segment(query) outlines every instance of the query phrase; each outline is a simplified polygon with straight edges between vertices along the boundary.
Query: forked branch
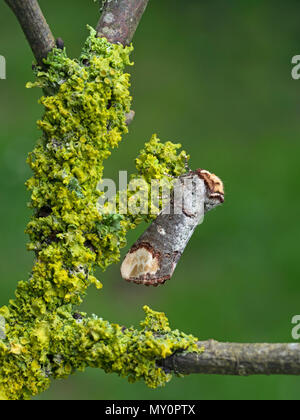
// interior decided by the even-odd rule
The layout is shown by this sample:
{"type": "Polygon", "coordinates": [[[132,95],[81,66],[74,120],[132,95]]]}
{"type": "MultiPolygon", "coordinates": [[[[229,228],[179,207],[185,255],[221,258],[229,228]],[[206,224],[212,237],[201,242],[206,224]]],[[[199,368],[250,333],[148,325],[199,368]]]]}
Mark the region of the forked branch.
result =
{"type": "MultiPolygon", "coordinates": [[[[119,42],[125,45],[130,43],[148,3],[149,0],[107,0],[104,6],[102,14],[97,26],[98,35],[106,37],[110,42],[115,43],[119,42]]],[[[55,39],[43,14],[37,0],[4,0],[12,10],[17,18],[21,26],[30,46],[37,61],[41,65],[48,54],[55,46],[55,39]]]]}
{"type": "Polygon", "coordinates": [[[231,343],[222,343],[212,340],[197,343],[199,348],[203,348],[204,352],[200,354],[194,353],[177,353],[160,362],[159,365],[168,371],[184,374],[190,374],[194,373],[203,374],[232,375],[240,376],[261,375],[300,375],[300,343],[274,344],[253,344],[231,343]]]}
{"type": "Polygon", "coordinates": [[[101,17],[97,26],[97,32],[99,37],[105,37],[112,43],[120,42],[124,45],[130,44],[139,23],[149,1],[150,0],[106,0],[101,17]]]}

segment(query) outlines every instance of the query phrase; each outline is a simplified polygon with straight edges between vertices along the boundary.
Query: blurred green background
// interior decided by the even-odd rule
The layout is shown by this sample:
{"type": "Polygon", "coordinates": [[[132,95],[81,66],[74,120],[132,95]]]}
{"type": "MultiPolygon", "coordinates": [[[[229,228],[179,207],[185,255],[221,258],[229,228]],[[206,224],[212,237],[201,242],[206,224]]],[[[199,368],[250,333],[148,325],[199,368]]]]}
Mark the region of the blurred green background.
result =
{"type": "MultiPolygon", "coordinates": [[[[122,144],[106,165],[105,176],[117,179],[118,170],[134,171],[134,158],[155,131],[163,141],[181,142],[192,157],[191,167],[212,170],[223,179],[226,187],[226,204],[208,215],[204,224],[197,229],[186,250],[171,281],[159,288],[145,288],[125,283],[119,276],[119,266],[113,266],[99,276],[105,287],[100,292],[91,287],[82,309],[123,325],[137,325],[143,317],[142,305],[147,304],[156,310],[166,312],[173,326],[200,338],[244,342],[291,342],[292,317],[299,313],[300,272],[299,253],[300,223],[299,167],[300,147],[300,83],[291,79],[291,58],[300,52],[300,2],[296,0],[281,1],[277,0],[211,0],[150,0],[150,4],[135,37],[134,67],[132,71],[132,87],[136,118],[122,144]]],[[[32,54],[12,13],[2,0],[0,7],[0,53],[7,59],[7,80],[0,80],[0,307],[12,298],[18,280],[27,279],[34,256],[25,251],[26,237],[23,232],[30,215],[25,203],[30,199],[23,183],[31,175],[25,161],[39,135],[35,122],[42,115],[42,109],[37,103],[40,91],[25,89],[25,83],[33,78],[31,68],[32,54]]],[[[89,369],[66,380],[53,383],[51,389],[37,398],[47,399],[298,399],[300,395],[300,377],[259,377],[243,378],[193,375],[182,379],[175,378],[163,389],[149,390],[142,382],[130,386],[124,378],[89,369]]],[[[98,19],[98,6],[91,0],[41,0],[40,4],[55,35],[64,38],[70,56],[77,56],[87,34],[85,24],[95,25],[98,19]]],[[[123,255],[142,231],[143,227],[129,235],[129,244],[123,255]]]]}

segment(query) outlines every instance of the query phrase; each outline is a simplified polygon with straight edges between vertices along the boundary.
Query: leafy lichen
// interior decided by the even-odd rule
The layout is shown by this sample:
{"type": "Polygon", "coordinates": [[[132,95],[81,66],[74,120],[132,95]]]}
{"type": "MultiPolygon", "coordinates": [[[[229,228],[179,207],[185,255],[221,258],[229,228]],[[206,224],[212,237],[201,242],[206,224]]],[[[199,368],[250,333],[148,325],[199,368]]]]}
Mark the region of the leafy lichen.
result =
{"type": "MultiPolygon", "coordinates": [[[[85,314],[74,314],[74,307],[80,304],[89,285],[93,284],[100,289],[102,283],[94,276],[96,267],[104,269],[111,264],[119,261],[121,248],[125,245],[127,232],[139,222],[150,218],[141,216],[108,214],[101,210],[98,203],[100,193],[97,187],[102,178],[104,161],[118,145],[127,129],[125,115],[130,111],[129,75],[123,71],[125,66],[130,64],[129,55],[133,48],[110,44],[106,39],[98,39],[94,30],[90,29],[91,33],[78,60],[68,58],[65,50],[53,49],[45,62],[47,71],[38,70],[36,82],[27,85],[43,88],[45,94],[40,101],[45,110],[44,117],[37,123],[43,134],[27,160],[34,174],[27,184],[31,197],[32,218],[27,227],[27,232],[30,238],[28,249],[35,252],[35,263],[28,281],[22,281],[18,284],[14,300],[0,310],[0,314],[6,321],[6,337],[0,336],[0,399],[25,399],[49,388],[51,378],[65,378],[76,370],[82,370],[88,366],[100,368],[127,377],[130,382],[143,379],[150,388],[165,384],[171,376],[156,365],[156,361],[166,357],[179,350],[197,351],[196,338],[170,329],[168,321],[164,314],[155,312],[145,306],[146,318],[139,329],[125,328],[96,317],[89,317],[85,314]]],[[[166,183],[170,181],[165,174],[178,175],[184,172],[185,152],[177,153],[179,146],[171,143],[162,144],[155,135],[137,158],[137,171],[150,184],[151,178],[164,179],[166,183]]]]}

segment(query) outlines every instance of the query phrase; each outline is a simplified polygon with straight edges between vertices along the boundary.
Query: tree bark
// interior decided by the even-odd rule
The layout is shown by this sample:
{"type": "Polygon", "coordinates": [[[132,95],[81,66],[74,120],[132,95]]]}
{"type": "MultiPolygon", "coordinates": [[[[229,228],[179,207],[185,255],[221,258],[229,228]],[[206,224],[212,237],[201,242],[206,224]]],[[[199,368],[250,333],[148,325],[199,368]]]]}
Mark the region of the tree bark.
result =
{"type": "Polygon", "coordinates": [[[97,32],[99,37],[105,37],[112,43],[116,43],[120,42],[124,45],[130,44],[142,16],[147,6],[149,0],[106,0],[101,17],[97,26],[97,32]]]}
{"type": "MultiPolygon", "coordinates": [[[[199,348],[204,350],[201,354],[195,353],[177,353],[157,363],[167,371],[184,374],[196,373],[203,374],[236,375],[240,376],[257,375],[300,375],[300,343],[280,344],[253,344],[221,343],[211,340],[198,343],[199,348]]],[[[107,0],[97,27],[98,36],[103,36],[113,43],[121,42],[124,46],[130,43],[149,0],[107,0]]],[[[18,19],[37,61],[41,65],[48,54],[55,46],[55,40],[39,6],[37,0],[5,0],[18,19]]],[[[133,118],[134,114],[132,111],[128,116],[128,124],[133,118]]]]}
{"type": "Polygon", "coordinates": [[[193,374],[191,373],[204,374],[233,375],[239,376],[262,375],[300,375],[300,343],[272,344],[252,344],[230,343],[220,343],[213,340],[198,342],[199,348],[203,348],[204,352],[200,354],[194,353],[178,353],[171,356],[164,360],[159,362],[159,366],[163,367],[167,371],[183,374],[193,374]]]}
{"type": "Polygon", "coordinates": [[[5,1],[15,14],[22,28],[39,66],[43,63],[43,59],[47,57],[48,53],[55,47],[55,40],[41,10],[37,0],[5,0],[5,1]]]}

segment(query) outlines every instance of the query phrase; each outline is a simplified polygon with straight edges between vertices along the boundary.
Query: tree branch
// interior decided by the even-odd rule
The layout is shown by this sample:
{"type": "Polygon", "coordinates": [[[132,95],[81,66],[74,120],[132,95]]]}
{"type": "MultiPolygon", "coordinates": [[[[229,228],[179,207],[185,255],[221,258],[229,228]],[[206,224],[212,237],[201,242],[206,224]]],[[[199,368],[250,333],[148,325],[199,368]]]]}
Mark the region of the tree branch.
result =
{"type": "Polygon", "coordinates": [[[107,38],[112,43],[121,42],[124,46],[130,44],[142,16],[147,6],[149,0],[107,0],[104,6],[102,14],[97,27],[98,36],[107,38]]]}
{"type": "MultiPolygon", "coordinates": [[[[177,353],[157,363],[167,371],[184,374],[192,373],[247,376],[252,375],[300,375],[300,343],[280,344],[251,344],[221,343],[211,340],[198,343],[199,348],[204,349],[202,353],[177,353]]],[[[74,322],[73,318],[68,320],[68,329],[60,328],[51,331],[53,339],[48,341],[55,347],[50,349],[49,355],[55,355],[52,361],[60,366],[61,375],[65,374],[63,368],[63,359],[60,354],[70,358],[76,368],[85,365],[101,367],[107,369],[112,361],[107,359],[103,346],[102,336],[107,337],[108,344],[112,344],[124,332],[117,325],[112,326],[101,319],[97,320],[93,319],[81,324],[79,323],[77,327],[83,334],[73,334],[74,322]],[[77,360],[74,356],[74,349],[78,349],[81,357],[77,360]],[[79,341],[76,347],[74,340],[79,341]]],[[[128,44],[131,40],[149,0],[107,0],[101,18],[97,27],[98,35],[104,36],[112,43],[120,42],[124,45],[128,44]]],[[[18,19],[21,25],[38,63],[42,64],[43,60],[55,45],[55,40],[36,0],[5,0],[18,19]]],[[[44,322],[37,318],[33,322],[32,330],[36,335],[36,327],[39,327],[46,346],[49,332],[44,330],[44,322]]],[[[53,319],[63,323],[61,315],[48,311],[49,320],[48,324],[53,326],[53,319]]],[[[20,387],[14,387],[21,390],[21,385],[27,392],[27,386],[30,382],[24,384],[21,371],[16,367],[13,375],[20,375],[20,387]]],[[[9,357],[14,360],[21,348],[16,345],[11,347],[9,357]]],[[[47,370],[37,378],[42,382],[52,372],[47,370]]],[[[133,117],[132,111],[128,116],[128,124],[133,117]]],[[[15,364],[8,362],[10,368],[15,369],[15,364]]],[[[34,354],[37,363],[39,354],[34,354]]],[[[119,347],[117,346],[117,356],[119,359],[119,347]]],[[[32,372],[31,366],[32,358],[28,369],[32,372]]],[[[132,331],[134,338],[137,332],[132,331]]],[[[33,297],[29,294],[28,301],[33,297]]],[[[132,359],[136,360],[133,353],[132,359]]],[[[126,361],[129,359],[126,353],[126,361]]],[[[71,365],[66,365],[66,374],[67,368],[71,365]]],[[[8,372],[4,369],[6,376],[8,372]]],[[[38,371],[38,363],[36,369],[38,371]]]]}
{"type": "Polygon", "coordinates": [[[43,59],[47,57],[48,53],[52,50],[55,45],[55,40],[39,6],[37,0],[4,0],[12,10],[18,19],[35,57],[39,65],[43,64],[43,59]]]}
{"type": "Polygon", "coordinates": [[[259,375],[300,375],[300,343],[272,344],[248,344],[226,343],[220,343],[214,340],[198,342],[199,347],[204,349],[204,352],[200,354],[194,353],[177,353],[159,362],[159,366],[163,367],[165,370],[183,374],[190,374],[194,373],[203,374],[234,375],[240,376],[259,375]]]}

